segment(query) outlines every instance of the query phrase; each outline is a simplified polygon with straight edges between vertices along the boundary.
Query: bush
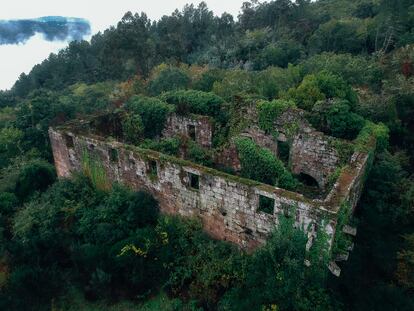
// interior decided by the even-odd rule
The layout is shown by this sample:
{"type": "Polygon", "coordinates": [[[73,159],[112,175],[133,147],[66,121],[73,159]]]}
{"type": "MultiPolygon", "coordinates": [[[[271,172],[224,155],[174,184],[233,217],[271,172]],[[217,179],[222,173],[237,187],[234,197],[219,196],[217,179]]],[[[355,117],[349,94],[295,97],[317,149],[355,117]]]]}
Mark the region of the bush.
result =
{"type": "Polygon", "coordinates": [[[255,84],[257,88],[259,94],[265,98],[269,99],[278,98],[282,93],[295,86],[299,84],[302,79],[299,66],[288,65],[288,68],[283,69],[278,67],[270,67],[265,70],[257,72],[255,79],[255,84]]]}
{"type": "Polygon", "coordinates": [[[14,191],[16,195],[20,200],[24,201],[30,197],[34,192],[39,191],[43,191],[47,189],[51,184],[53,184],[56,178],[55,170],[54,166],[44,161],[39,160],[35,160],[30,162],[23,167],[20,172],[18,177],[14,191]]]}
{"type": "Polygon", "coordinates": [[[163,102],[155,98],[151,98],[138,96],[133,96],[126,104],[126,109],[131,112],[140,116],[144,129],[144,134],[146,138],[153,138],[159,136],[164,128],[169,113],[171,113],[174,109],[174,107],[163,102]]]}
{"type": "Polygon", "coordinates": [[[260,128],[266,132],[271,133],[274,128],[274,123],[279,116],[288,109],[291,108],[296,107],[294,103],[295,102],[283,100],[275,100],[270,102],[268,101],[262,101],[257,104],[258,112],[258,120],[260,128]]]}
{"type": "Polygon", "coordinates": [[[381,123],[377,124],[367,121],[355,140],[355,149],[358,151],[362,151],[364,152],[369,151],[373,148],[380,152],[385,150],[388,146],[389,140],[389,129],[385,125],[381,123]]]}
{"type": "Polygon", "coordinates": [[[322,232],[318,232],[318,237],[308,254],[306,250],[307,236],[302,230],[294,228],[294,218],[288,218],[281,216],[279,220],[279,226],[275,229],[265,245],[257,251],[248,259],[243,280],[225,294],[221,301],[219,310],[261,311],[266,310],[333,310],[329,296],[323,286],[326,279],[327,249],[326,241],[322,232]],[[306,267],[304,263],[305,258],[311,262],[311,267],[306,267]],[[313,246],[318,248],[317,256],[314,256],[313,246]],[[293,299],[286,299],[286,297],[296,297],[293,299]]]}
{"type": "Polygon", "coordinates": [[[166,154],[173,156],[178,156],[179,154],[181,142],[179,138],[173,137],[175,138],[168,138],[162,139],[159,141],[150,140],[146,140],[139,146],[142,148],[146,149],[150,149],[166,154]]]}
{"type": "Polygon", "coordinates": [[[291,88],[284,97],[292,100],[296,103],[298,107],[310,111],[313,107],[317,101],[336,98],[348,100],[352,109],[355,108],[357,101],[357,95],[352,89],[342,78],[327,71],[322,71],[315,75],[313,74],[305,76],[300,85],[296,88],[291,88]]]}
{"type": "Polygon", "coordinates": [[[144,135],[144,127],[141,116],[137,114],[129,114],[123,121],[122,125],[124,138],[127,143],[136,144],[137,144],[143,139],[144,135]]]}
{"type": "Polygon", "coordinates": [[[213,86],[216,81],[220,81],[223,79],[224,75],[224,71],[220,69],[215,68],[213,69],[208,70],[201,75],[200,79],[194,82],[194,86],[193,84],[194,89],[206,92],[211,92],[213,88],[213,86]]]}
{"type": "Polygon", "coordinates": [[[310,115],[310,120],[314,127],[329,135],[340,138],[349,139],[354,139],[358,134],[366,122],[363,117],[351,111],[351,110],[348,100],[334,100],[332,101],[325,101],[316,103],[310,115]]]}
{"type": "Polygon", "coordinates": [[[241,175],[246,178],[252,179],[261,182],[280,187],[285,189],[292,190],[296,188],[297,182],[290,173],[284,166],[283,162],[275,157],[270,150],[257,146],[254,142],[247,138],[237,138],[235,142],[238,152],[241,164],[241,175]]]}
{"type": "Polygon", "coordinates": [[[254,81],[254,74],[250,72],[242,70],[231,70],[227,71],[224,77],[221,81],[216,81],[213,86],[213,92],[226,100],[231,100],[236,95],[244,94],[257,93],[257,88],[254,81]]]}
{"type": "Polygon", "coordinates": [[[189,141],[185,142],[186,146],[186,159],[187,159],[193,162],[206,166],[212,166],[213,162],[212,158],[208,151],[200,146],[192,140],[187,140],[189,141]]]}
{"type": "Polygon", "coordinates": [[[200,91],[192,90],[185,91],[181,90],[179,91],[174,91],[165,93],[161,95],[161,99],[169,104],[176,105],[176,113],[184,115],[190,113],[205,115],[216,116],[220,113],[222,104],[224,103],[223,99],[213,93],[208,93],[200,91]]]}
{"type": "Polygon", "coordinates": [[[315,55],[304,61],[301,65],[305,74],[310,74],[319,72],[324,70],[329,72],[333,72],[338,75],[351,85],[364,85],[368,84],[375,87],[379,86],[384,75],[380,64],[376,63],[374,58],[370,58],[362,56],[354,56],[351,54],[338,54],[325,52],[325,53],[315,55]]]}
{"type": "Polygon", "coordinates": [[[290,88],[285,96],[284,94],[284,98],[291,100],[295,102],[299,108],[307,110],[311,110],[316,102],[325,99],[325,96],[319,88],[318,81],[315,75],[308,75],[304,77],[301,83],[297,88],[290,88]]]}

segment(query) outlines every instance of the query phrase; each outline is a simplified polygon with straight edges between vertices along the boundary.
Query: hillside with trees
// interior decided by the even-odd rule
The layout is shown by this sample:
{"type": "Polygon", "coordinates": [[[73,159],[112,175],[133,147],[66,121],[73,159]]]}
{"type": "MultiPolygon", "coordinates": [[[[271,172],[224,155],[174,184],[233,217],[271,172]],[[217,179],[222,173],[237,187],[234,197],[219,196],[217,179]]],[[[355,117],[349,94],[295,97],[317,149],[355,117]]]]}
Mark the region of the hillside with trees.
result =
{"type": "MultiPolygon", "coordinates": [[[[245,1],[237,18],[227,14],[215,16],[203,2],[198,6],[188,5],[154,22],[143,13],[127,13],[117,25],[93,36],[91,41],[74,41],[57,54],[52,54],[28,73],[20,76],[10,91],[0,91],[0,310],[341,310],[414,310],[414,3],[410,0],[295,0],[277,0],[267,2],[245,1]],[[218,124],[213,144],[217,147],[242,118],[240,108],[245,102],[261,102],[263,111],[258,120],[265,129],[269,113],[286,106],[294,106],[304,110],[310,123],[321,132],[342,139],[352,140],[363,149],[365,131],[377,131],[380,143],[353,220],[359,229],[349,259],[341,264],[342,274],[338,279],[326,269],[328,255],[323,252],[323,239],[317,240],[311,253],[305,251],[307,237],[302,230],[293,228],[291,220],[283,219],[266,244],[253,253],[245,253],[232,244],[214,240],[204,233],[200,222],[160,214],[157,200],[145,192],[135,192],[117,183],[104,189],[95,181],[79,173],[71,179],[57,179],[47,128],[84,116],[123,108],[129,113],[122,127],[130,143],[172,155],[177,153],[183,142],[177,139],[155,140],[171,106],[177,110],[210,115],[218,124]],[[309,268],[303,264],[305,259],[312,263],[309,268]]],[[[243,173],[246,177],[276,185],[275,176],[284,176],[285,187],[298,187],[297,181],[278,159],[242,140],[237,145],[255,158],[256,167],[247,160],[243,173]]],[[[198,145],[188,145],[189,160],[209,166],[212,155],[198,145]]]]}

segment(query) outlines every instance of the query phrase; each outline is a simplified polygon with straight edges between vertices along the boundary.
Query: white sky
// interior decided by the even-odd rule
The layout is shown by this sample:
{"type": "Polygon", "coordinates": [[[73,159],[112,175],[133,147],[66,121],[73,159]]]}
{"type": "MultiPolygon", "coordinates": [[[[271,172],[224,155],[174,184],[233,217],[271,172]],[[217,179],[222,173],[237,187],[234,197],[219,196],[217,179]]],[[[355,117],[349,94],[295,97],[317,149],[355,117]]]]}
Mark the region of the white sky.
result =
{"type": "MultiPolygon", "coordinates": [[[[145,12],[151,20],[159,19],[162,15],[168,15],[177,8],[181,10],[186,3],[194,3],[196,6],[202,0],[68,0],[0,0],[0,20],[31,18],[46,16],[55,16],[78,17],[84,18],[90,21],[93,33],[104,30],[111,25],[115,25],[127,11],[136,12],[145,12]]],[[[65,42],[48,42],[44,40],[41,35],[36,35],[23,45],[0,45],[0,90],[10,88],[14,83],[22,72],[28,73],[33,66],[48,57],[50,53],[59,51],[68,44],[65,42]]],[[[242,5],[245,0],[205,0],[208,6],[216,15],[220,15],[224,12],[228,12],[236,18],[242,5]]]]}

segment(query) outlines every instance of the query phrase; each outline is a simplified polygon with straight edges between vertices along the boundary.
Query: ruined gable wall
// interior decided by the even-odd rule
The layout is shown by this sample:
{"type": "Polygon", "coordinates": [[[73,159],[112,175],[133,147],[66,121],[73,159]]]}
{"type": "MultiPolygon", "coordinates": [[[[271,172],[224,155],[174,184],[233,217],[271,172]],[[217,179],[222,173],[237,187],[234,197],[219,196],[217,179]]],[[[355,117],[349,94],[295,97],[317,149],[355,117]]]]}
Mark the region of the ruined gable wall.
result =
{"type": "Polygon", "coordinates": [[[176,214],[201,218],[205,230],[215,238],[231,241],[243,247],[251,249],[264,242],[270,232],[278,223],[278,215],[286,212],[286,208],[292,212],[298,226],[302,226],[306,230],[311,230],[313,224],[319,222],[323,214],[329,221],[325,229],[329,234],[333,235],[335,223],[330,212],[321,210],[315,204],[298,194],[250,181],[244,181],[235,177],[187,162],[162,155],[151,151],[147,153],[136,148],[132,149],[122,144],[115,142],[107,142],[94,138],[75,135],[73,148],[68,148],[64,141],[64,136],[62,132],[51,129],[50,136],[55,158],[56,165],[66,169],[57,171],[60,177],[67,177],[73,172],[81,170],[81,159],[83,150],[87,149],[98,158],[103,165],[109,178],[123,183],[136,190],[145,189],[151,193],[159,200],[161,211],[170,214],[176,214]],[[259,195],[275,199],[274,214],[270,215],[266,213],[258,211],[259,201],[259,195]],[[199,175],[199,189],[192,189],[189,184],[189,173],[199,175]],[[157,174],[155,178],[148,173],[151,159],[157,162],[157,174]],[[110,156],[111,149],[117,149],[119,158],[114,162],[110,156]]]}
{"type": "Polygon", "coordinates": [[[243,131],[240,135],[240,136],[244,137],[248,137],[252,139],[256,144],[263,148],[267,148],[268,149],[276,156],[278,156],[278,147],[276,139],[271,135],[265,133],[265,131],[261,130],[258,126],[254,125],[249,127],[243,131]]]}
{"type": "Polygon", "coordinates": [[[295,108],[291,108],[281,114],[274,123],[274,127],[275,133],[267,133],[260,129],[257,123],[257,113],[255,103],[245,109],[248,111],[249,125],[241,131],[240,136],[249,137],[258,145],[271,150],[273,154],[278,155],[278,141],[284,142],[288,142],[290,146],[289,159],[290,168],[293,173],[298,175],[303,173],[313,177],[321,188],[325,188],[329,176],[339,167],[339,156],[337,151],[331,146],[330,141],[332,138],[314,129],[306,119],[303,110],[295,108]],[[278,137],[273,136],[277,133],[278,137]]]}
{"type": "Polygon", "coordinates": [[[318,183],[321,188],[325,188],[329,175],[333,173],[339,165],[339,156],[337,151],[331,146],[330,141],[331,138],[314,129],[304,117],[304,111],[297,109],[288,109],[276,120],[275,127],[279,134],[279,140],[284,141],[290,141],[290,161],[291,169],[294,174],[304,173],[314,178],[318,183]]]}
{"type": "Polygon", "coordinates": [[[181,116],[173,113],[169,115],[164,129],[161,136],[168,137],[173,137],[177,135],[184,135],[189,136],[188,127],[191,125],[195,127],[195,141],[201,146],[206,148],[210,148],[212,144],[212,130],[213,132],[212,122],[209,117],[205,116],[191,115],[193,116],[181,116]]]}
{"type": "Polygon", "coordinates": [[[325,188],[329,176],[335,171],[339,164],[339,157],[336,150],[330,146],[329,142],[318,132],[306,133],[302,132],[294,136],[290,151],[290,159],[291,169],[294,174],[304,173],[314,178],[318,183],[321,188],[325,188]]]}

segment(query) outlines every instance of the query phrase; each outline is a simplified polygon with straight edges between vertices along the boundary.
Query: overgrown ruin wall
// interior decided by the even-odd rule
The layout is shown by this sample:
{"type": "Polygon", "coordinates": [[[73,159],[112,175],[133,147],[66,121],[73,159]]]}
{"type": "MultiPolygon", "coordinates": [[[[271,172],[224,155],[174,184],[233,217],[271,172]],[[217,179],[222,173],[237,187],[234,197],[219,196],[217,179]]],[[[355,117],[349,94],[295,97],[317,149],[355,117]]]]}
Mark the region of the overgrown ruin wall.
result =
{"type": "Polygon", "coordinates": [[[162,133],[162,137],[173,137],[177,135],[183,135],[191,137],[191,126],[194,129],[195,141],[197,143],[201,146],[206,148],[210,148],[212,144],[212,122],[210,118],[206,116],[192,115],[191,117],[185,116],[181,116],[173,113],[169,115],[164,129],[162,133]]]}
{"type": "Polygon", "coordinates": [[[110,142],[95,135],[75,133],[67,129],[50,129],[49,134],[53,151],[57,172],[60,177],[68,177],[74,172],[82,170],[82,155],[86,153],[102,164],[110,180],[121,182],[136,190],[147,190],[159,200],[161,212],[201,218],[207,232],[216,238],[233,242],[250,250],[263,242],[278,223],[278,216],[295,217],[296,224],[308,231],[309,237],[313,237],[316,224],[323,227],[330,237],[331,243],[335,232],[336,218],[340,203],[351,195],[357,197],[362,189],[359,181],[364,174],[366,158],[357,156],[355,160],[358,165],[351,166],[341,185],[336,185],[327,200],[310,200],[299,194],[241,178],[152,151],[130,146],[114,141],[110,142]],[[258,210],[260,195],[274,200],[274,212],[269,214],[258,210]],[[197,176],[197,186],[192,185],[191,179],[197,176]],[[116,159],[112,156],[117,153],[116,159]],[[154,175],[154,165],[156,170],[154,175]]]}
{"type": "MultiPolygon", "coordinates": [[[[242,130],[240,136],[250,138],[259,146],[269,149],[274,154],[278,157],[278,142],[287,142],[289,146],[289,165],[292,172],[297,175],[302,173],[311,176],[322,190],[326,187],[329,177],[339,166],[340,159],[337,150],[329,143],[333,138],[327,136],[313,128],[306,119],[302,110],[295,108],[288,109],[279,116],[275,122],[274,127],[275,133],[267,133],[260,129],[257,123],[257,113],[254,107],[250,107],[249,112],[254,116],[250,122],[249,126],[242,130]]],[[[229,164],[235,161],[230,161],[229,164]]]]}
{"type": "Polygon", "coordinates": [[[278,140],[285,141],[290,139],[290,155],[289,157],[291,169],[294,174],[304,173],[314,178],[318,182],[320,189],[326,186],[329,176],[338,168],[340,159],[337,150],[331,146],[329,137],[314,129],[304,117],[304,111],[297,109],[289,109],[283,113],[276,121],[275,127],[279,133],[278,140]]]}

